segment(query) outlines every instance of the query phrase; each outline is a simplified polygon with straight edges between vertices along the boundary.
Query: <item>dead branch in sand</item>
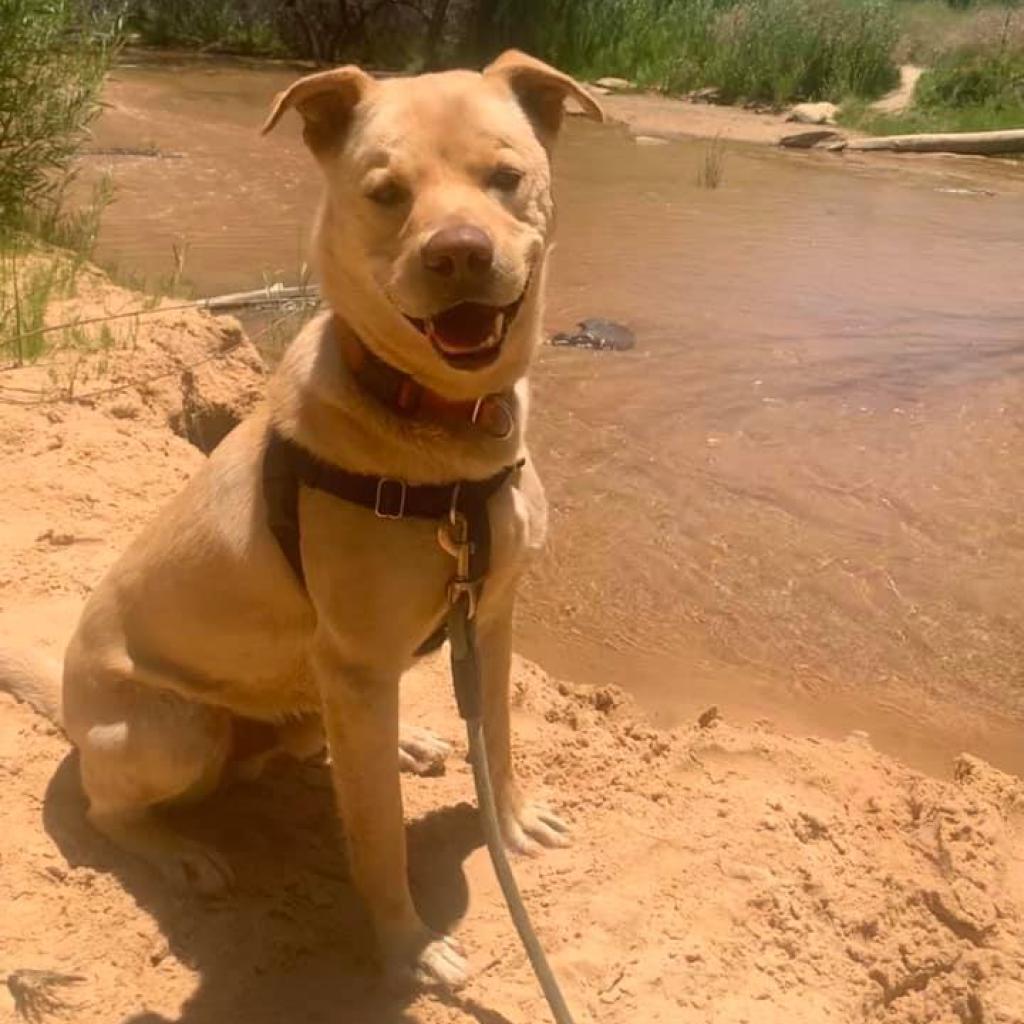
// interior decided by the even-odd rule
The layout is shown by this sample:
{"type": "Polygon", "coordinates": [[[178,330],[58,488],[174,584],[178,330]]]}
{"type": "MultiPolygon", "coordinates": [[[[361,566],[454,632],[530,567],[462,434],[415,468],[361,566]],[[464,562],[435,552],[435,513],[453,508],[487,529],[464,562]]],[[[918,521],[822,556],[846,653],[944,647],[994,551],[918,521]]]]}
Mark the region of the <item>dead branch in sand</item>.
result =
{"type": "Polygon", "coordinates": [[[274,305],[289,302],[306,302],[312,305],[320,300],[319,288],[314,285],[284,286],[279,285],[271,286],[245,292],[231,293],[195,301],[197,307],[211,311],[239,308],[256,305],[274,305]]]}
{"type": "MultiPolygon", "coordinates": [[[[11,343],[18,344],[30,338],[97,324],[132,318],[152,317],[185,309],[200,309],[212,312],[219,312],[251,306],[270,306],[294,303],[301,306],[314,307],[320,303],[320,293],[317,285],[286,286],[273,285],[252,291],[228,294],[170,305],[148,304],[141,308],[48,325],[0,339],[1,344],[11,343]]],[[[0,370],[10,369],[14,366],[0,366],[0,370]]]]}

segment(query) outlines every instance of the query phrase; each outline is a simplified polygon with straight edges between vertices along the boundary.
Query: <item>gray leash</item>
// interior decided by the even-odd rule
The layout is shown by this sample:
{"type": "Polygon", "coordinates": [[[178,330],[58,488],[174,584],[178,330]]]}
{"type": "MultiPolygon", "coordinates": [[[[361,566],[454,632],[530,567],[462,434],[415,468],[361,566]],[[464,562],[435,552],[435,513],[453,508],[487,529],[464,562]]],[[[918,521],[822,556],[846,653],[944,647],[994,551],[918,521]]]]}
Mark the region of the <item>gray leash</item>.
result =
{"type": "Polygon", "coordinates": [[[557,1024],[574,1024],[558,983],[531,923],[506,854],[498,822],[497,808],[489,770],[482,719],[481,683],[475,625],[476,584],[470,577],[471,539],[469,521],[461,512],[453,510],[447,523],[441,526],[438,537],[442,547],[457,560],[456,575],[449,586],[447,619],[453,681],[460,715],[466,723],[470,758],[486,845],[512,920],[557,1024]]]}

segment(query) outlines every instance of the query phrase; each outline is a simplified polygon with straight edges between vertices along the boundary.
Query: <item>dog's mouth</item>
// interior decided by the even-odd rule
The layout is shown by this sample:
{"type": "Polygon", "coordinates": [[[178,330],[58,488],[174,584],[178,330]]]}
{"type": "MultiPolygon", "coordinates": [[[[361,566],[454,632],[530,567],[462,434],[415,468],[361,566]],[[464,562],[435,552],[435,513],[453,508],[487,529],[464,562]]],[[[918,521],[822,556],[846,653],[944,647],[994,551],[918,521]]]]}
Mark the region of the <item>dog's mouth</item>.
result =
{"type": "Polygon", "coordinates": [[[427,337],[439,355],[451,366],[465,370],[476,370],[491,365],[498,357],[509,328],[520,308],[525,296],[525,289],[518,299],[506,306],[500,307],[471,302],[459,303],[425,319],[406,317],[414,327],[427,337]]]}

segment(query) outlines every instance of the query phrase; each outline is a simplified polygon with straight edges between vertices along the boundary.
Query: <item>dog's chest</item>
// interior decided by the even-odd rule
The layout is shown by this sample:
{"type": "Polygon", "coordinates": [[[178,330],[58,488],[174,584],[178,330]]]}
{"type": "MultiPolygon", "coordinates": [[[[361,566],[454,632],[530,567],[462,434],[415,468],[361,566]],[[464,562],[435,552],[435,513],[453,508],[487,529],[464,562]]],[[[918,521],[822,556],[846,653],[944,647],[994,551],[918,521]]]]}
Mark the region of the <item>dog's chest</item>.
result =
{"type": "MultiPolygon", "coordinates": [[[[382,518],[367,510],[315,491],[303,491],[300,507],[302,550],[309,592],[319,617],[354,656],[367,657],[369,646],[403,651],[416,649],[440,623],[445,613],[448,585],[457,570],[455,560],[438,540],[444,521],[382,518]]],[[[518,577],[529,552],[542,546],[546,527],[546,509],[543,492],[534,474],[524,471],[520,478],[492,498],[489,504],[490,564],[484,584],[485,601],[505,594],[518,577]]]]}

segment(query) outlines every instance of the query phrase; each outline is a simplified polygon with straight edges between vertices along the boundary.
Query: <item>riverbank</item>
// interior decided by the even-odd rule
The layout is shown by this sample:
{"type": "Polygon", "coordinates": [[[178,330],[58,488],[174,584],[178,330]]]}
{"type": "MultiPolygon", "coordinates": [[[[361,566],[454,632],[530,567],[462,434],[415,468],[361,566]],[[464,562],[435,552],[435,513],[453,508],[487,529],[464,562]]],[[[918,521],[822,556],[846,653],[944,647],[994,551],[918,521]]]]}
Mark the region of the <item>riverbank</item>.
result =
{"type": "MultiPolygon", "coordinates": [[[[760,146],[781,146],[786,139],[804,138],[812,141],[808,148],[862,139],[871,134],[895,135],[941,124],[941,119],[923,120],[906,108],[919,70],[911,67],[905,84],[883,99],[877,107],[836,108],[826,104],[799,105],[796,112],[808,106],[813,114],[795,113],[793,107],[778,111],[716,104],[640,91],[599,95],[609,121],[623,125],[639,146],[657,146],[671,140],[704,140],[760,146]],[[820,109],[821,124],[807,123],[820,109]]],[[[942,179],[956,178],[960,184],[950,186],[985,192],[992,188],[1019,190],[1024,184],[1024,162],[1018,157],[965,156],[949,153],[894,154],[881,152],[828,153],[824,158],[841,166],[867,170],[895,170],[942,179]]],[[[802,143],[795,143],[794,150],[807,153],[802,143]]]]}
{"type": "Polygon", "coordinates": [[[732,142],[768,145],[777,145],[781,138],[795,130],[795,126],[787,121],[785,112],[764,112],[735,106],[704,103],[653,93],[631,92],[600,95],[599,101],[611,121],[625,125],[642,144],[653,139],[693,138],[710,139],[719,138],[732,142]]]}

